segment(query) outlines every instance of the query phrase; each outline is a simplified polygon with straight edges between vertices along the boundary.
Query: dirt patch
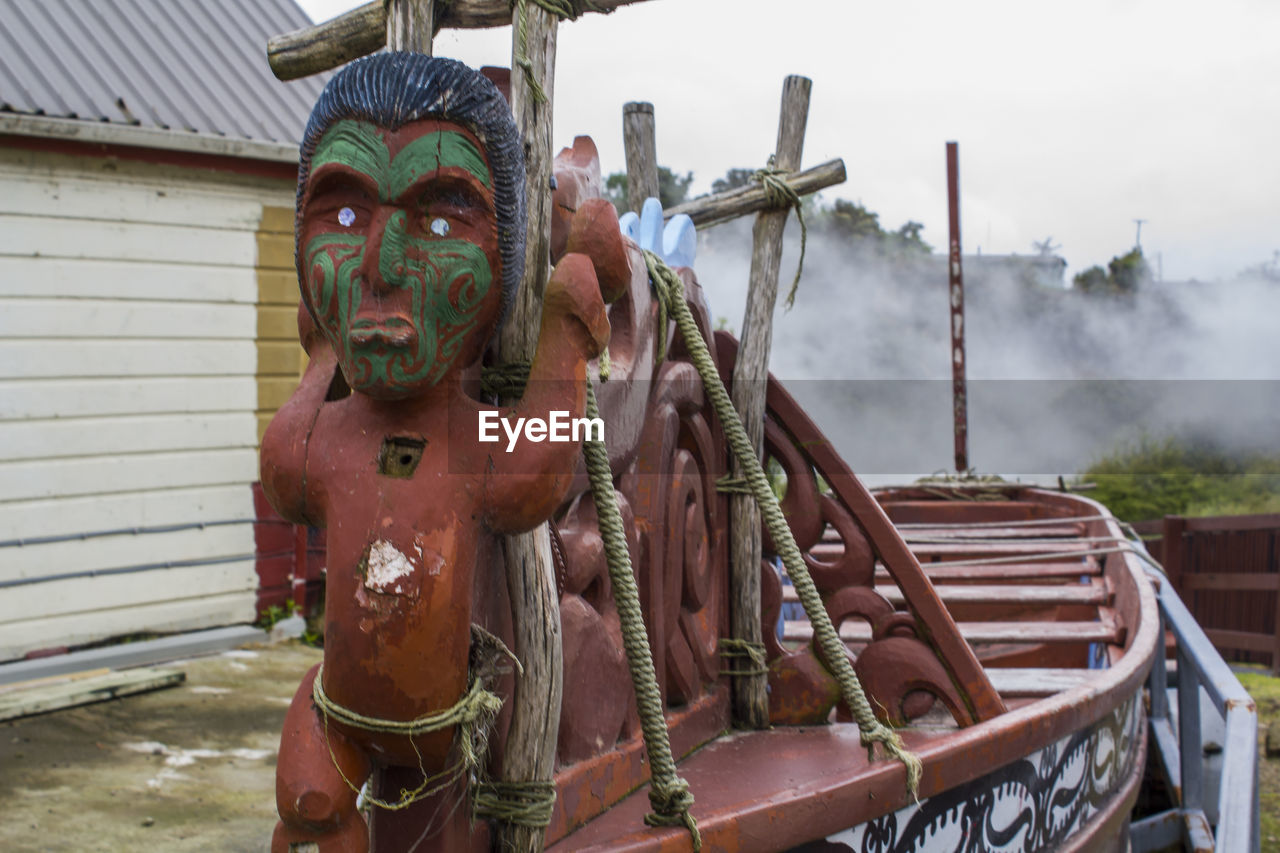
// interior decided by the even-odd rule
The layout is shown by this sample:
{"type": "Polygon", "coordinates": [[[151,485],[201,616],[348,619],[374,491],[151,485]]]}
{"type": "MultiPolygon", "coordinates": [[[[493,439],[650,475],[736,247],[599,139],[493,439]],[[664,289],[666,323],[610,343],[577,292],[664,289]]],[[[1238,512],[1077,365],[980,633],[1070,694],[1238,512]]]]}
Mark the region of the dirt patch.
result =
{"type": "Polygon", "coordinates": [[[179,687],[71,710],[0,724],[0,793],[6,819],[0,822],[0,849],[7,851],[115,851],[124,850],[265,852],[275,822],[274,775],[279,735],[288,704],[305,671],[320,660],[321,651],[293,642],[266,647],[253,647],[167,666],[184,670],[188,681],[179,687]]]}

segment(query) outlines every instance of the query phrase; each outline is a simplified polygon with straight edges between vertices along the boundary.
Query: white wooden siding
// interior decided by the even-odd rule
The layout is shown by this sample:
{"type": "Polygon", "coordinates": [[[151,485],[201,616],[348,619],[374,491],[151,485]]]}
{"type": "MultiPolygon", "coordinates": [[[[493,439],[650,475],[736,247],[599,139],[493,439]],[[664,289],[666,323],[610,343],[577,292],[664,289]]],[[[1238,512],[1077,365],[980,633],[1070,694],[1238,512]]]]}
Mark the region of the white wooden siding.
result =
{"type": "Polygon", "coordinates": [[[253,619],[255,591],[252,482],[256,480],[258,229],[264,205],[291,207],[293,190],[286,183],[192,170],[0,149],[0,661],[47,647],[72,646],[121,634],[192,629],[253,619]],[[158,532],[146,528],[210,522],[239,522],[158,532]]]}

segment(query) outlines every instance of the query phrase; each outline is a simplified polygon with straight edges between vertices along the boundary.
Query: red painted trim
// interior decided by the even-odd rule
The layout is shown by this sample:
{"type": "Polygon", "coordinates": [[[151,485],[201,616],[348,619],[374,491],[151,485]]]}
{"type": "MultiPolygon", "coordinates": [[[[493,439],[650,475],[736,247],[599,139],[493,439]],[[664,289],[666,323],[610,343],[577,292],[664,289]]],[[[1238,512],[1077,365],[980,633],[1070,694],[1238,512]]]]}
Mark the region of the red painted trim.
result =
{"type": "Polygon", "coordinates": [[[82,157],[99,157],[230,173],[281,180],[296,184],[297,176],[297,165],[289,163],[183,151],[10,134],[0,134],[0,146],[82,157]]]}

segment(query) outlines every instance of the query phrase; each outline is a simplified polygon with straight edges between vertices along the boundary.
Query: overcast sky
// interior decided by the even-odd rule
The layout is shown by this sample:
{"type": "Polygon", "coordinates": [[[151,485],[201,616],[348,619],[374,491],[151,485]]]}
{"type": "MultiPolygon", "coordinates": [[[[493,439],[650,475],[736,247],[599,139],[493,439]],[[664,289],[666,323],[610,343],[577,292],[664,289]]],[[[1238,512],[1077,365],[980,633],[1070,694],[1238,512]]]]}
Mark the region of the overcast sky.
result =
{"type": "MultiPolygon", "coordinates": [[[[986,0],[865,3],[842,0],[649,0],[606,16],[592,15],[560,28],[555,99],[556,148],[585,133],[596,139],[605,173],[624,170],[620,108],[630,100],[654,103],[659,162],[681,173],[692,170],[698,192],[731,167],[760,167],[774,148],[782,79],[798,73],[814,80],[803,164],[843,157],[850,178],[824,195],[862,201],[891,229],[912,218],[925,224],[924,239],[940,249],[947,238],[944,142],[960,142],[963,243],[966,253],[1031,253],[1033,241],[1052,236],[1073,272],[1128,250],[1135,240],[1134,218],[1145,218],[1141,242],[1154,268],[1159,255],[1166,279],[1217,279],[1272,258],[1280,243],[1280,4],[1266,0],[1078,0],[1068,3],[986,0]]],[[[509,65],[511,29],[443,33],[434,52],[473,64],[509,65]]],[[[324,20],[361,3],[349,0],[300,0],[313,19],[324,20]]]]}

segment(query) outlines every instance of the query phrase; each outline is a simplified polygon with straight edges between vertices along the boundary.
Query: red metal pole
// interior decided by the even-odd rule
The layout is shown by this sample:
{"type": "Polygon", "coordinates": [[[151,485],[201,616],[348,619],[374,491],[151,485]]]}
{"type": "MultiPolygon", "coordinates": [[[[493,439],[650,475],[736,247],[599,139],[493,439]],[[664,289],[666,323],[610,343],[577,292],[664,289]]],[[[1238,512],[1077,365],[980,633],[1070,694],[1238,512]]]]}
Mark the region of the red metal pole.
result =
{"type": "Polygon", "coordinates": [[[958,143],[946,142],[949,219],[950,232],[949,245],[949,272],[951,352],[953,387],[953,405],[955,448],[955,465],[957,472],[962,474],[969,469],[967,438],[967,403],[964,328],[964,302],[960,235],[958,177],[958,143]]]}

